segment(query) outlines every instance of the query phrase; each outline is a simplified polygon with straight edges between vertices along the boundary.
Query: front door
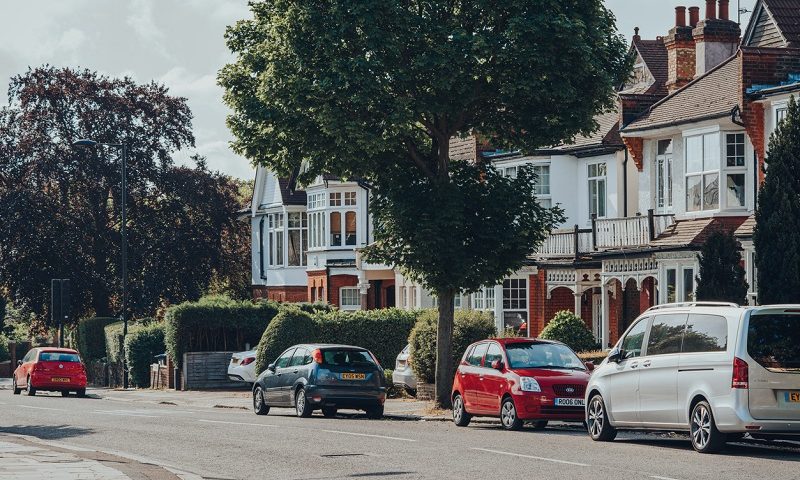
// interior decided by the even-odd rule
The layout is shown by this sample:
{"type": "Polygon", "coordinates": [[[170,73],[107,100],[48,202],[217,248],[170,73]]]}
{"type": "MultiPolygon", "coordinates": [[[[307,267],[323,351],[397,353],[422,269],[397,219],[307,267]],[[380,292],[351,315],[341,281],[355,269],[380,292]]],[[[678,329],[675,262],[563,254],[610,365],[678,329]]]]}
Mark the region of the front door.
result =
{"type": "Polygon", "coordinates": [[[606,385],[604,394],[608,411],[615,424],[634,424],[639,422],[638,410],[639,402],[639,379],[642,350],[649,319],[645,318],[637,322],[620,343],[622,356],[618,363],[610,364],[616,369],[605,374],[604,381],[606,385]]]}
{"type": "Polygon", "coordinates": [[[653,426],[675,426],[678,420],[677,380],[682,340],[687,318],[687,314],[666,314],[654,316],[649,330],[646,350],[641,360],[639,384],[639,403],[640,419],[642,423],[653,426]]]}

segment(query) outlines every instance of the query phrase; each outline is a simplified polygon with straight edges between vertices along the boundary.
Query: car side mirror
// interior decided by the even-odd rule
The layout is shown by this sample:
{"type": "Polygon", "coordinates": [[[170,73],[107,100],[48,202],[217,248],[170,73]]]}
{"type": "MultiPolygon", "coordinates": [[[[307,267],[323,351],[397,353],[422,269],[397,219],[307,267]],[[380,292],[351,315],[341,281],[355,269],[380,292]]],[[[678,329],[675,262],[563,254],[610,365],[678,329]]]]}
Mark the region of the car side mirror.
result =
{"type": "Polygon", "coordinates": [[[503,362],[500,360],[493,360],[491,363],[491,368],[498,370],[502,370],[504,367],[503,362]]]}
{"type": "Polygon", "coordinates": [[[595,368],[595,367],[594,363],[587,361],[586,363],[585,361],[585,366],[589,372],[592,372],[595,368]]]}
{"type": "Polygon", "coordinates": [[[273,363],[268,365],[267,370],[268,370],[274,373],[276,370],[276,365],[273,363]]]}
{"type": "Polygon", "coordinates": [[[23,362],[22,360],[17,360],[17,364],[18,366],[22,366],[23,362]]]}
{"type": "Polygon", "coordinates": [[[619,362],[623,357],[623,351],[616,347],[615,348],[611,350],[608,356],[608,361],[614,363],[619,363],[619,362]]]}

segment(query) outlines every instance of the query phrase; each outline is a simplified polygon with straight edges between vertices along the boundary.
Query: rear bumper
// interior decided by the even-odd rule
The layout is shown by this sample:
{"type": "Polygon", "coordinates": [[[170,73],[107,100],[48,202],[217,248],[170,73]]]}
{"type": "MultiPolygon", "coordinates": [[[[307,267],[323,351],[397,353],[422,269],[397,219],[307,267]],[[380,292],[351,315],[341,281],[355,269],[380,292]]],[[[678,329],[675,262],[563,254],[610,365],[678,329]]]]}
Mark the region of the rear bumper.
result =
{"type": "Polygon", "coordinates": [[[748,392],[747,390],[734,390],[732,394],[716,398],[712,402],[712,409],[718,429],[722,432],[729,433],[736,433],[747,432],[753,434],[780,434],[784,433],[793,434],[800,434],[800,420],[756,419],[750,414],[748,392]]]}
{"type": "Polygon", "coordinates": [[[417,383],[416,378],[413,372],[399,371],[395,370],[392,376],[393,384],[401,387],[416,390],[416,385],[417,383]]]}
{"type": "Polygon", "coordinates": [[[87,385],[87,380],[85,376],[64,376],[64,378],[69,378],[69,382],[53,382],[52,379],[53,375],[40,375],[31,375],[31,384],[34,389],[52,391],[69,391],[81,389],[85,389],[87,385]]]}
{"type": "Polygon", "coordinates": [[[255,383],[254,369],[249,369],[238,366],[235,367],[229,367],[227,371],[227,375],[230,380],[235,381],[239,381],[249,383],[255,383]]]}
{"type": "Polygon", "coordinates": [[[525,394],[513,396],[518,416],[521,420],[552,420],[575,421],[583,421],[585,416],[585,408],[581,406],[577,407],[555,406],[553,398],[539,393],[525,393],[525,394]],[[543,402],[543,398],[548,399],[543,402]]]}
{"type": "Polygon", "coordinates": [[[386,389],[383,387],[366,388],[315,386],[306,386],[306,396],[308,402],[316,407],[329,406],[340,408],[350,408],[357,409],[374,407],[382,405],[385,401],[386,397],[386,389]]]}

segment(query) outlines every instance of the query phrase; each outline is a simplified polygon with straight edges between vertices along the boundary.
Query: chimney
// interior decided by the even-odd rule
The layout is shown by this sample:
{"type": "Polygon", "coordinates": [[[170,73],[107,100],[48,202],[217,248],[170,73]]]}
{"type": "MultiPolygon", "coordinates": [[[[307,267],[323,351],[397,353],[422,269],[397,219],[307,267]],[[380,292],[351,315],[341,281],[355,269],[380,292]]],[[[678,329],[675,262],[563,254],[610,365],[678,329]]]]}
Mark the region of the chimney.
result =
{"type": "Polygon", "coordinates": [[[633,40],[636,41],[641,40],[641,38],[639,34],[640,30],[639,26],[634,28],[634,33],[633,40]]]}
{"type": "Polygon", "coordinates": [[[689,26],[693,28],[695,28],[697,25],[699,21],[699,7],[695,6],[691,7],[689,7],[689,26]]]}
{"type": "MultiPolygon", "coordinates": [[[[676,20],[675,25],[664,38],[664,42],[668,55],[668,77],[666,86],[670,94],[681,88],[692,80],[695,74],[695,43],[692,34],[692,27],[686,25],[686,7],[680,5],[676,10],[676,20]]],[[[699,7],[690,7],[690,17],[699,11],[699,7]]]]}
{"type": "Polygon", "coordinates": [[[729,0],[719,0],[719,8],[720,16],[716,19],[716,0],[706,0],[706,19],[697,23],[692,33],[696,47],[696,57],[695,75],[700,76],[719,65],[736,53],[740,42],[741,29],[737,23],[729,19],[729,0]]]}

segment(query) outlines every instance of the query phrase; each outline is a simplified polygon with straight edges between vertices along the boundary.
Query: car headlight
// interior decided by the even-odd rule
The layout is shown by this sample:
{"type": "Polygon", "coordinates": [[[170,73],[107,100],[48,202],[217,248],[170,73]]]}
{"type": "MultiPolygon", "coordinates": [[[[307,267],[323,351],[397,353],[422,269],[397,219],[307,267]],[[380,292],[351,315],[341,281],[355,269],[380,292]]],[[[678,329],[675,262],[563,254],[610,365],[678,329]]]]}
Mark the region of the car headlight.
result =
{"type": "Polygon", "coordinates": [[[520,384],[522,391],[531,392],[541,392],[541,388],[537,380],[531,377],[521,377],[520,384]]]}

